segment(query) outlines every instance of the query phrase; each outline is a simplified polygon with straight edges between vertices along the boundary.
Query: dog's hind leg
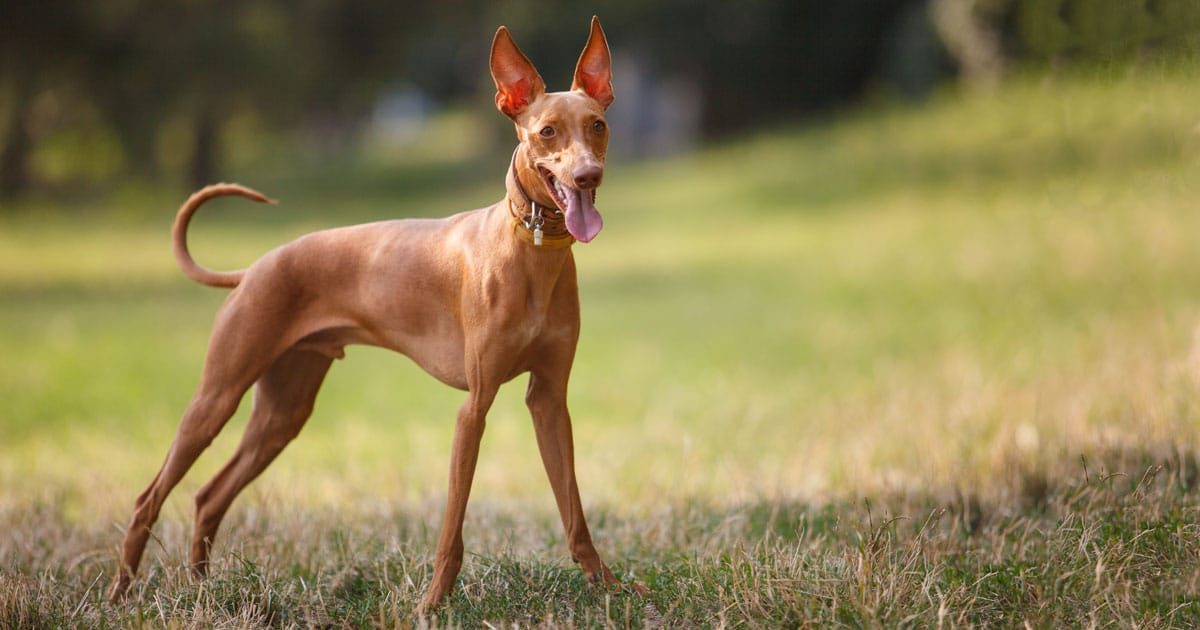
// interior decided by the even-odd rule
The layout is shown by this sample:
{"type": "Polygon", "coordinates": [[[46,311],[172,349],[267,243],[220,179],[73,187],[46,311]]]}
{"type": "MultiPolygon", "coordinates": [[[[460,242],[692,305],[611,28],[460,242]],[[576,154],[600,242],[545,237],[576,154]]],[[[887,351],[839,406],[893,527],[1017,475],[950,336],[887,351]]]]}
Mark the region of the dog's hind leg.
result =
{"type": "Polygon", "coordinates": [[[191,567],[197,574],[204,575],[207,569],[209,551],[223,517],[237,495],[267,467],[293,438],[298,435],[312,411],[316,396],[333,359],[321,353],[293,348],[279,357],[259,380],[254,389],[254,408],[239,447],[231,459],[210,482],[197,493],[195,525],[191,551],[191,567]]]}
{"type": "Polygon", "coordinates": [[[115,602],[123,596],[136,572],[155,521],[166,498],[235,412],[244,394],[286,346],[278,333],[283,327],[277,318],[260,316],[255,312],[259,305],[247,305],[239,300],[235,292],[219,313],[199,386],[183,415],[173,443],[161,468],[151,483],[136,500],[134,512],[123,542],[120,564],[108,596],[115,602]]]}
{"type": "Polygon", "coordinates": [[[203,389],[196,394],[183,416],[179,429],[162,467],[151,483],[137,498],[133,516],[126,532],[122,547],[121,563],[110,591],[110,598],[115,601],[123,595],[138,567],[153,526],[167,496],[236,410],[239,401],[246,388],[212,392],[203,389]]]}

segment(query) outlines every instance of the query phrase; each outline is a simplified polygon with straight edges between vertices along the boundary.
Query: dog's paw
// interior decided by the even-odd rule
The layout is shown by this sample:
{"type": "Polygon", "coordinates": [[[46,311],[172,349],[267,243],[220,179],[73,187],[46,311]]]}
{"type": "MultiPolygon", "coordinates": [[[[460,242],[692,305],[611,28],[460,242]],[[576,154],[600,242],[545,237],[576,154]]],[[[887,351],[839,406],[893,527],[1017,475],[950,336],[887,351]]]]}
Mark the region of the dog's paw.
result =
{"type": "Polygon", "coordinates": [[[108,599],[110,603],[115,604],[120,603],[125,597],[131,582],[131,576],[123,572],[119,572],[114,578],[110,586],[108,594],[108,599]]]}

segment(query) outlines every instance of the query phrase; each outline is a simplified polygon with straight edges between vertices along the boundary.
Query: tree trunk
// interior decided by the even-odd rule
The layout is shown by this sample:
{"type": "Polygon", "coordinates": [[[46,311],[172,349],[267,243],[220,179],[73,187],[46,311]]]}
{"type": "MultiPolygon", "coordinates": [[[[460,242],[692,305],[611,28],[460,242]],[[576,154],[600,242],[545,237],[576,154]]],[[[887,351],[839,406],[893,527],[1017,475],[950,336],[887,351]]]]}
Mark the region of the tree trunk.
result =
{"type": "Polygon", "coordinates": [[[215,182],[217,175],[217,158],[219,146],[217,118],[212,107],[205,106],[195,120],[193,152],[189,176],[190,182],[193,188],[200,188],[215,182]]]}
{"type": "Polygon", "coordinates": [[[1004,60],[999,33],[979,16],[979,0],[933,0],[930,6],[932,19],[948,51],[956,60],[961,72],[964,83],[973,88],[992,89],[997,83],[1004,72],[1004,60]]]}
{"type": "Polygon", "coordinates": [[[14,90],[14,108],[3,137],[3,150],[0,154],[0,198],[11,199],[23,194],[28,188],[30,182],[29,175],[29,158],[32,147],[32,139],[29,132],[28,115],[33,94],[30,82],[18,79],[18,84],[14,90]]]}

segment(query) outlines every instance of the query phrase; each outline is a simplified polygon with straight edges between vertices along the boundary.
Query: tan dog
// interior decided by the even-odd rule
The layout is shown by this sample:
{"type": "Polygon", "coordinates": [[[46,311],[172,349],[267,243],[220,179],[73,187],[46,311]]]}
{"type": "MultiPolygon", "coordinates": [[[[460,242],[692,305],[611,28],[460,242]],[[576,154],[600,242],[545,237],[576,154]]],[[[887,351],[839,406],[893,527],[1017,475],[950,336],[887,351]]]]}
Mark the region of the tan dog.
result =
{"type": "Polygon", "coordinates": [[[438,220],[394,220],[311,233],[271,251],[244,271],[215,272],[196,265],[186,248],[186,229],[192,215],[205,200],[229,194],[267,202],[266,196],[238,185],[212,185],[192,195],[179,211],[173,231],[175,254],[184,272],[197,283],[234,288],[218,313],[199,386],[185,413],[161,470],[137,500],[110,596],[116,601],[128,589],[164,500],[228,420],[251,385],[256,384],[253,412],[240,445],[229,463],[198,492],[190,565],[202,576],[219,523],[237,494],[267,466],[303,427],[327,370],[348,344],[371,344],[402,352],[443,383],[469,392],[457,418],[451,457],[448,497],[433,576],[421,607],[435,606],[451,591],[463,560],[462,526],[486,415],[501,384],[530,372],[526,398],[572,556],[591,580],[618,584],[595,550],[585,520],[576,483],[571,425],[566,402],[567,386],[579,331],[579,308],[575,267],[570,244],[591,241],[603,226],[593,200],[603,174],[608,135],[604,112],[613,99],[609,50],[598,19],[593,18],[590,35],[578,62],[570,92],[547,93],[542,79],[503,26],[496,32],[489,58],[498,109],[514,121],[519,142],[508,173],[506,198],[491,206],[438,220]]]}

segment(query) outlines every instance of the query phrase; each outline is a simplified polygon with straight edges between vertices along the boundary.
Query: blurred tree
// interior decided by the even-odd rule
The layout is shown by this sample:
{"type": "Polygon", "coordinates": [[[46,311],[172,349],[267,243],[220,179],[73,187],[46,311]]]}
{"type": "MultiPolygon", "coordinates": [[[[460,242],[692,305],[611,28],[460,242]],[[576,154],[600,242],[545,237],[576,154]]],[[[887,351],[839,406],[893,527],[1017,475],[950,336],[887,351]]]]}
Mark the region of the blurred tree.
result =
{"type": "Polygon", "coordinates": [[[1005,63],[999,30],[993,21],[986,19],[986,12],[996,4],[988,0],[930,0],[930,11],[939,34],[956,61],[962,77],[968,84],[984,87],[995,85],[1003,71],[1005,63]]]}
{"type": "Polygon", "coordinates": [[[0,197],[11,197],[23,192],[30,182],[29,157],[36,141],[31,126],[34,102],[38,94],[48,86],[78,74],[83,55],[73,44],[81,38],[83,1],[64,0],[57,2],[0,2],[0,135],[0,197]]]}
{"type": "Polygon", "coordinates": [[[1065,17],[1073,36],[1072,44],[1079,50],[1089,54],[1106,57],[1125,56],[1136,51],[1138,47],[1147,42],[1152,20],[1147,12],[1144,0],[1070,0],[1065,6],[1065,17]]]}
{"type": "MultiPolygon", "coordinates": [[[[885,42],[910,15],[905,9],[924,6],[925,0],[744,0],[739,2],[680,0],[663,0],[651,3],[628,0],[615,0],[587,8],[600,13],[615,49],[632,53],[654,77],[681,75],[697,82],[702,129],[708,136],[744,130],[830,108],[862,94],[879,76],[888,52],[901,52],[912,43],[921,48],[925,42],[905,39],[889,49],[885,42]]],[[[567,78],[578,54],[578,27],[591,13],[562,4],[527,0],[511,0],[496,19],[518,29],[520,45],[541,64],[543,75],[567,78]]],[[[935,68],[929,76],[940,79],[943,66],[940,50],[922,62],[935,68]]],[[[918,31],[909,29],[908,34],[921,38],[918,31]]]]}
{"type": "Polygon", "coordinates": [[[1066,50],[1070,45],[1070,30],[1063,17],[1065,4],[1065,0],[1021,0],[1015,3],[1015,28],[1025,53],[1038,58],[1051,58],[1066,50]]]}
{"type": "Polygon", "coordinates": [[[1174,46],[1195,51],[1200,47],[1200,2],[1193,0],[1146,0],[1146,10],[1151,18],[1149,37],[1150,41],[1162,45],[1174,46]]]}
{"type": "Polygon", "coordinates": [[[261,53],[250,38],[242,36],[236,20],[239,13],[251,10],[256,3],[214,2],[155,2],[151,0],[129,0],[92,5],[90,40],[81,44],[89,49],[89,63],[83,79],[92,98],[122,142],[133,174],[152,178],[159,177],[158,136],[164,122],[174,115],[187,117],[193,130],[190,144],[189,183],[209,183],[216,170],[218,123],[231,103],[250,89],[261,62],[261,53]]]}
{"type": "Polygon", "coordinates": [[[278,122],[289,124],[311,120],[334,121],[335,125],[349,130],[367,117],[381,92],[389,87],[403,72],[408,42],[429,19],[431,3],[400,3],[389,0],[360,0],[352,3],[335,0],[306,0],[286,13],[287,40],[279,49],[287,58],[286,65],[294,73],[292,89],[285,95],[275,95],[272,107],[287,112],[278,122]]]}
{"type": "Polygon", "coordinates": [[[288,129],[305,120],[324,116],[348,121],[367,112],[375,94],[397,62],[402,30],[407,24],[398,3],[375,0],[350,3],[321,0],[290,3],[279,0],[215,0],[165,3],[152,0],[128,0],[121,6],[106,5],[105,14],[97,17],[96,55],[87,75],[92,94],[124,141],[131,162],[149,176],[157,176],[157,140],[162,124],[172,116],[186,117],[192,130],[187,180],[194,186],[211,183],[217,176],[221,153],[221,133],[226,121],[241,109],[261,112],[260,120],[269,128],[288,129]]]}
{"type": "Polygon", "coordinates": [[[186,179],[193,186],[216,180],[222,153],[221,134],[227,120],[241,110],[257,110],[266,126],[285,130],[307,120],[325,118],[347,123],[366,116],[378,92],[401,67],[406,32],[413,26],[413,11],[388,0],[365,0],[353,3],[319,0],[291,3],[280,0],[197,0],[174,2],[139,0],[23,2],[0,3],[0,127],[3,150],[0,154],[0,193],[13,195],[29,184],[28,157],[35,141],[28,126],[32,105],[40,92],[77,88],[97,108],[122,145],[130,175],[155,179],[162,176],[159,141],[165,123],[182,117],[191,129],[190,140],[173,148],[188,152],[186,179]]]}
{"type": "MultiPolygon", "coordinates": [[[[216,179],[222,154],[222,132],[231,116],[244,111],[257,112],[257,121],[277,129],[315,128],[336,149],[369,114],[379,95],[405,77],[442,102],[490,90],[482,69],[491,32],[499,22],[515,27],[527,52],[538,59],[551,85],[567,86],[589,12],[563,4],[516,0],[497,5],[478,0],[458,3],[319,0],[192,0],[18,1],[3,4],[4,94],[9,105],[3,108],[4,178],[10,190],[28,181],[26,159],[35,138],[29,137],[26,111],[38,92],[73,86],[98,110],[121,144],[129,174],[147,178],[162,178],[161,140],[165,126],[185,121],[191,138],[170,148],[188,154],[185,178],[194,186],[216,179]]],[[[624,0],[603,0],[598,6],[617,48],[631,53],[644,63],[649,77],[685,76],[698,88],[701,125],[709,134],[736,131],[821,108],[856,96],[877,72],[884,57],[906,49],[907,33],[884,48],[885,37],[912,31],[895,28],[904,6],[919,6],[923,0],[849,0],[832,4],[819,0],[750,0],[740,3],[681,0],[647,3],[624,0]]]]}
{"type": "Polygon", "coordinates": [[[120,144],[126,176],[183,178],[195,186],[218,178],[233,118],[287,134],[302,130],[312,139],[305,152],[344,154],[383,94],[409,84],[439,103],[491,94],[485,61],[490,35],[499,23],[509,24],[554,90],[567,86],[590,14],[600,13],[618,58],[636,62],[637,89],[652,90],[663,84],[682,86],[673,97],[696,100],[688,110],[708,137],[802,117],[860,97],[877,85],[893,86],[898,93],[919,98],[948,74],[947,48],[964,76],[990,83],[1005,65],[1027,59],[1060,61],[1135,57],[1147,49],[1200,49],[1200,0],[744,0],[736,3],[723,0],[599,0],[587,7],[533,0],[436,2],[380,0],[8,0],[0,3],[0,195],[16,195],[38,177],[30,168],[30,155],[59,125],[102,125],[120,144]]]}
{"type": "Polygon", "coordinates": [[[1200,3],[1195,0],[1011,0],[1003,18],[1011,27],[1014,56],[1038,59],[1088,61],[1107,61],[1133,57],[1149,49],[1182,50],[1193,55],[1200,41],[1200,3]]]}

